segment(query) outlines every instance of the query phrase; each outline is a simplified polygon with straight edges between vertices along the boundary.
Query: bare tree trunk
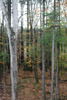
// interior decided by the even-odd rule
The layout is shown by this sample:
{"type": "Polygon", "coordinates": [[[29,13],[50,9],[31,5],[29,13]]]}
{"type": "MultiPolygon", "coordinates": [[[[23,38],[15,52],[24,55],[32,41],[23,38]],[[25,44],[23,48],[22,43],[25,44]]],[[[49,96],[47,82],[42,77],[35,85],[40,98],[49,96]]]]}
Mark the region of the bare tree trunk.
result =
{"type": "MultiPolygon", "coordinates": [[[[55,96],[55,100],[57,100],[57,91],[59,95],[59,100],[60,100],[60,91],[59,78],[59,52],[60,48],[59,50],[60,46],[60,43],[58,41],[57,46],[57,67],[56,80],[56,91],[55,96]]],[[[59,4],[59,33],[61,36],[60,24],[60,0],[58,0],[59,4]]]]}
{"type": "Polygon", "coordinates": [[[35,34],[36,36],[36,31],[35,33],[36,30],[34,28],[33,32],[34,30],[33,35],[33,58],[34,64],[33,62],[34,72],[36,83],[40,82],[39,81],[38,74],[38,70],[36,62],[36,57],[37,59],[36,53],[37,51],[35,50],[37,50],[35,45],[37,41],[36,38],[35,34]]]}
{"type": "Polygon", "coordinates": [[[12,100],[18,100],[18,96],[17,93],[18,95],[17,86],[17,80],[18,82],[17,76],[18,72],[17,63],[17,53],[16,55],[17,51],[17,44],[16,46],[17,42],[18,28],[18,1],[17,0],[13,0],[12,4],[13,8],[13,29],[11,29],[8,18],[8,14],[5,6],[5,1],[1,0],[0,0],[1,6],[1,10],[2,8],[3,13],[5,16],[4,17],[7,30],[7,33],[9,40],[10,54],[10,58],[11,72],[11,84],[12,88],[11,86],[12,90],[12,100]]]}
{"type": "Polygon", "coordinates": [[[9,24],[11,27],[11,0],[7,0],[8,6],[8,16],[9,24]]]}
{"type": "Polygon", "coordinates": [[[11,64],[10,62],[11,68],[11,78],[12,92],[12,100],[18,100],[18,99],[17,96],[18,98],[17,85],[17,79],[18,81],[17,76],[18,72],[17,65],[17,47],[16,49],[17,45],[16,47],[17,42],[18,41],[13,38],[11,38],[10,40],[9,38],[9,42],[10,46],[9,44],[10,48],[10,60],[11,64]]]}
{"type": "Polygon", "coordinates": [[[29,9],[30,11],[29,6],[29,0],[27,0],[27,32],[29,32],[29,9]]]}
{"type": "MultiPolygon", "coordinates": [[[[40,1],[40,38],[42,38],[42,31],[41,27],[42,23],[41,20],[42,22],[41,16],[42,18],[41,11],[41,0],[40,1]]],[[[42,71],[42,55],[40,57],[40,68],[42,71]]],[[[42,54],[41,44],[40,43],[40,48],[41,50],[40,50],[42,54]]]]}
{"type": "Polygon", "coordinates": [[[55,96],[55,100],[57,100],[57,93],[58,87],[59,83],[58,85],[59,75],[59,43],[57,43],[57,66],[56,79],[56,91],[55,96]]]}
{"type": "Polygon", "coordinates": [[[4,95],[5,97],[6,89],[6,70],[5,57],[5,42],[4,29],[4,17],[3,15],[2,25],[3,31],[2,29],[3,39],[3,45],[4,43],[3,48],[3,72],[4,84],[4,95]]]}
{"type": "Polygon", "coordinates": [[[21,48],[22,46],[21,55],[21,63],[25,62],[24,61],[24,48],[23,35],[23,5],[21,1],[21,17],[22,15],[21,22],[21,48]]]}
{"type": "Polygon", "coordinates": [[[43,0],[43,26],[42,39],[42,82],[43,94],[43,100],[46,100],[45,89],[45,52],[44,49],[45,51],[44,43],[45,33],[44,29],[45,19],[44,21],[45,16],[44,11],[45,13],[45,0],[43,0]]]}
{"type": "MultiPolygon", "coordinates": [[[[7,4],[8,12],[8,17],[10,28],[11,26],[11,0],[7,0],[7,4]]],[[[8,70],[10,73],[10,60],[9,61],[7,64],[8,66],[8,70]]],[[[10,58],[10,55],[9,44],[8,45],[8,49],[7,50],[9,54],[9,60],[10,58]]],[[[7,40],[7,44],[9,41],[10,40],[7,40]]]]}
{"type": "Polygon", "coordinates": [[[26,40],[27,52],[27,63],[29,60],[29,0],[27,0],[27,29],[26,40]]]}
{"type": "Polygon", "coordinates": [[[56,0],[54,0],[54,19],[53,30],[53,34],[52,47],[52,67],[51,80],[51,100],[53,100],[53,86],[54,74],[54,54],[55,42],[55,25],[56,21],[55,23],[56,13],[56,0]]]}
{"type": "MultiPolygon", "coordinates": [[[[2,79],[4,75],[3,75],[4,63],[4,59],[3,60],[0,64],[0,88],[1,90],[3,86],[2,83],[2,79]]],[[[0,36],[1,40],[0,42],[2,42],[3,44],[3,36],[4,24],[4,19],[2,15],[2,19],[1,28],[1,32],[0,36]]],[[[0,45],[0,49],[2,52],[4,50],[3,47],[4,44],[2,45],[0,45]]],[[[2,56],[4,57],[4,55],[2,56]]],[[[3,52],[3,53],[4,53],[5,52],[3,52]]]]}

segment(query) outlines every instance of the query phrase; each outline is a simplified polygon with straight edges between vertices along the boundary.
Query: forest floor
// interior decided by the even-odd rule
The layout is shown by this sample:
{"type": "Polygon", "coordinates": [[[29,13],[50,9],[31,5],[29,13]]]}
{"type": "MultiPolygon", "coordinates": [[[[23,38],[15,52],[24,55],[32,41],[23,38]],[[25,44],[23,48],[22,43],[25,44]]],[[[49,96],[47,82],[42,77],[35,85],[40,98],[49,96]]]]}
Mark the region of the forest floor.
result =
{"type": "MultiPolygon", "coordinates": [[[[18,97],[19,99],[17,100],[43,100],[42,97],[43,99],[42,86],[41,71],[39,71],[39,82],[40,83],[36,84],[34,76],[34,73],[32,72],[25,71],[19,70],[18,79],[18,97]]],[[[62,75],[59,82],[60,86],[60,94],[61,100],[67,100],[67,74],[65,73],[66,74],[62,75]]],[[[6,88],[5,93],[3,89],[1,90],[0,91],[0,100],[11,100],[11,89],[10,80],[10,76],[11,75],[7,74],[6,84],[6,88]]],[[[45,84],[46,88],[46,97],[47,99],[45,100],[50,100],[50,94],[51,86],[50,88],[51,84],[50,77],[50,72],[49,71],[45,73],[46,85],[45,84]]],[[[54,97],[55,95],[55,81],[54,83],[54,97]]]]}

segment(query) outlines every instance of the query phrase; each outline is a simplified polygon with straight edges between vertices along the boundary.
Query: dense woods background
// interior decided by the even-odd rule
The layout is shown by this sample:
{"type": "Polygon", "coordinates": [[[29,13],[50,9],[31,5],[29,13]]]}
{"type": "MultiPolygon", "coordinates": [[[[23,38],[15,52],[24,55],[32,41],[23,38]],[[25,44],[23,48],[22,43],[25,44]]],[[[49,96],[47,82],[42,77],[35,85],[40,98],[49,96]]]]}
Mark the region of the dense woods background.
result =
{"type": "Polygon", "coordinates": [[[12,100],[53,100],[67,100],[67,52],[67,0],[0,0],[0,48],[0,100],[11,100],[12,97],[12,100]]]}

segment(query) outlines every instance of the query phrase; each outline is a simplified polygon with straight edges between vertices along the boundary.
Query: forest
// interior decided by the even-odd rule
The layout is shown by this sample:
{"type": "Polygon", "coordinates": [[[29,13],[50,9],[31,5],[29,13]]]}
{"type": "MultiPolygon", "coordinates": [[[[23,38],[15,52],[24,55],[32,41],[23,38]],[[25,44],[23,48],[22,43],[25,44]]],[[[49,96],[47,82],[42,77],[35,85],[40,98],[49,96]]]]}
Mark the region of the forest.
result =
{"type": "Polygon", "coordinates": [[[0,100],[67,100],[67,0],[0,0],[0,100]]]}

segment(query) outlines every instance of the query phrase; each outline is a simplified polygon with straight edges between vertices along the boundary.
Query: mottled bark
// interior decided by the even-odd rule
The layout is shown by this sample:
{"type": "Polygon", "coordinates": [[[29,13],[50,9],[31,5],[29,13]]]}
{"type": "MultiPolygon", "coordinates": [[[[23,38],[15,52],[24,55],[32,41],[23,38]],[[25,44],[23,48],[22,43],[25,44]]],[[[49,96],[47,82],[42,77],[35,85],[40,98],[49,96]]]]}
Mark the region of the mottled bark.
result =
{"type": "Polygon", "coordinates": [[[55,42],[55,26],[56,20],[55,22],[56,16],[56,0],[54,0],[54,17],[53,30],[53,34],[52,47],[52,67],[51,80],[51,100],[53,100],[53,86],[54,74],[54,54],[55,42]]]}
{"type": "Polygon", "coordinates": [[[13,37],[11,36],[10,40],[9,38],[9,42],[10,46],[9,44],[10,48],[10,58],[11,72],[11,78],[12,92],[12,100],[18,100],[18,98],[16,97],[18,97],[17,84],[17,79],[18,81],[17,76],[18,72],[17,65],[17,47],[16,49],[17,45],[16,47],[17,41],[18,40],[14,39],[14,35],[13,37]]]}
{"type": "Polygon", "coordinates": [[[11,81],[12,95],[12,100],[18,100],[17,93],[18,93],[17,90],[17,80],[18,82],[17,76],[18,72],[17,63],[17,53],[16,55],[17,51],[17,47],[16,49],[17,40],[18,28],[18,4],[17,6],[18,2],[17,0],[13,0],[12,4],[13,8],[13,28],[12,30],[9,24],[8,15],[8,13],[5,6],[5,1],[1,0],[0,0],[2,12],[3,12],[6,26],[7,30],[7,33],[9,41],[10,53],[10,59],[11,73],[11,81]]]}
{"type": "Polygon", "coordinates": [[[43,94],[43,100],[46,100],[46,96],[45,85],[45,49],[44,45],[45,33],[45,26],[44,28],[45,22],[45,13],[44,15],[45,9],[45,0],[43,0],[43,26],[42,39],[42,82],[43,94]]]}

